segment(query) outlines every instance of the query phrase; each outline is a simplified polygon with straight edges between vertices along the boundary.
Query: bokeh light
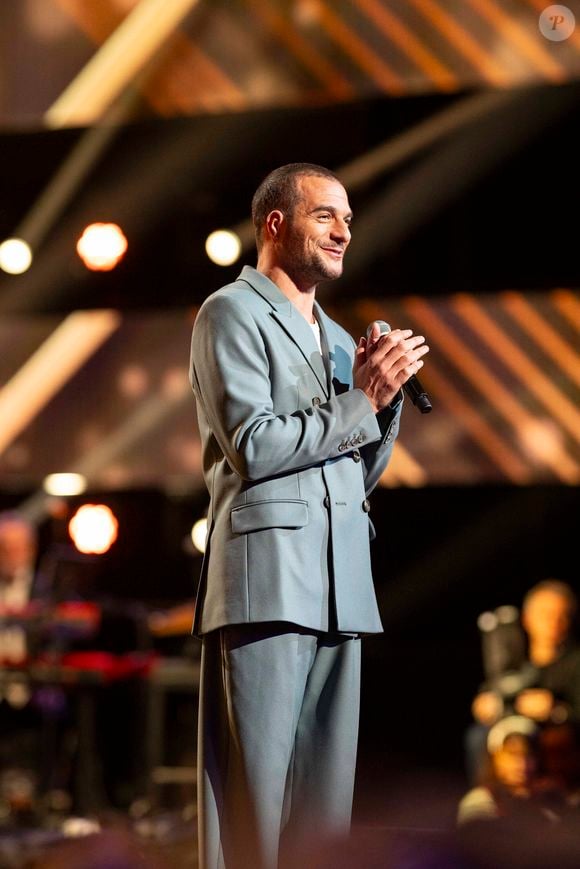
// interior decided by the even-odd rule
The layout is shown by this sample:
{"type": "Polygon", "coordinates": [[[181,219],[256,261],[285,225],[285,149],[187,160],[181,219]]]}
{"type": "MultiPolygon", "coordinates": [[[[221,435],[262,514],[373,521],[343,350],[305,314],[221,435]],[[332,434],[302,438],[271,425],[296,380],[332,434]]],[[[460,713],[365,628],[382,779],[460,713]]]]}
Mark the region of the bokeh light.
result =
{"type": "Polygon", "coordinates": [[[123,257],[128,247],[127,239],[119,226],[113,223],[95,223],[86,227],[77,244],[77,252],[87,268],[96,271],[111,271],[123,257]]]}
{"type": "Polygon", "coordinates": [[[118,537],[118,521],[111,509],[107,505],[97,504],[85,504],[79,508],[70,521],[68,528],[71,539],[79,551],[86,554],[103,554],[108,551],[118,537]]]}
{"type": "Polygon", "coordinates": [[[32,262],[32,251],[28,243],[22,239],[14,238],[9,238],[0,244],[0,268],[4,271],[10,274],[21,274],[28,270],[32,262]]]}
{"type": "Polygon", "coordinates": [[[191,536],[193,544],[198,551],[203,554],[205,551],[206,546],[207,524],[207,516],[195,522],[191,532],[191,536]]]}
{"type": "Polygon", "coordinates": [[[221,266],[228,266],[234,263],[240,256],[242,247],[240,239],[237,234],[229,230],[216,230],[210,234],[206,240],[205,249],[207,254],[211,261],[221,266]]]}
{"type": "Polygon", "coordinates": [[[43,486],[44,490],[47,494],[59,497],[82,494],[87,489],[87,480],[82,474],[74,473],[54,473],[49,475],[44,479],[43,486]]]}

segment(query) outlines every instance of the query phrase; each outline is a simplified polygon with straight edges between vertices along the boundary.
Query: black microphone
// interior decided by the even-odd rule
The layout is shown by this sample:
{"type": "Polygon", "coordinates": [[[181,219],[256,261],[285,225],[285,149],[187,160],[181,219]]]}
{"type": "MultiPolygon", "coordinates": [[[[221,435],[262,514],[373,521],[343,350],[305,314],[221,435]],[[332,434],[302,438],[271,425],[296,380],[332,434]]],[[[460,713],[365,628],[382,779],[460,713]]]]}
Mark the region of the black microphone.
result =
{"type": "MultiPolygon", "coordinates": [[[[406,382],[403,388],[413,403],[423,414],[431,412],[432,405],[428,395],[422,386],[416,375],[412,375],[406,382]]],[[[367,327],[366,336],[368,341],[372,328],[375,323],[379,325],[381,335],[391,333],[391,326],[386,322],[382,320],[375,320],[367,327]]]]}

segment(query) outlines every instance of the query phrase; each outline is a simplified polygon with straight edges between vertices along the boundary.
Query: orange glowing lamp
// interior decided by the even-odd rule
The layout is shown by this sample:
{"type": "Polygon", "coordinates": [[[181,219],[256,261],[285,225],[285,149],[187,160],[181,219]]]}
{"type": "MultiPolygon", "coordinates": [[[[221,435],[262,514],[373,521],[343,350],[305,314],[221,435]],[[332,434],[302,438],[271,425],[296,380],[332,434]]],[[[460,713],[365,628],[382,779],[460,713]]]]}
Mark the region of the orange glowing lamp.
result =
{"type": "Polygon", "coordinates": [[[79,551],[86,554],[103,554],[109,550],[118,537],[118,520],[108,506],[100,504],[85,504],[79,508],[70,521],[68,528],[70,536],[74,544],[79,551]]]}
{"type": "Polygon", "coordinates": [[[111,271],[123,257],[128,247],[127,239],[119,226],[113,223],[94,223],[86,227],[77,244],[77,252],[87,268],[94,271],[111,271]]]}

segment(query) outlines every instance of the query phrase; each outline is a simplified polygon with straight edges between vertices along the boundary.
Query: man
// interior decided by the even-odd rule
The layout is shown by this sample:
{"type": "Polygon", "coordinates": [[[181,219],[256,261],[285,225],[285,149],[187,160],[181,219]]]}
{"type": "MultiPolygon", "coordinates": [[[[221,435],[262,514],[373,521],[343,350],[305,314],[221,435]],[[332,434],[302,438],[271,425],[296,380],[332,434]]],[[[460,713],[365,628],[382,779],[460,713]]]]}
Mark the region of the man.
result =
{"type": "Polygon", "coordinates": [[[325,314],[314,298],[319,281],[339,278],[350,237],[351,212],[345,188],[329,170],[309,164],[291,164],[273,171],[257,190],[251,205],[259,252],[257,268],[245,267],[237,281],[211,295],[200,309],[192,335],[191,380],[197,404],[205,477],[210,495],[207,542],[194,628],[203,638],[199,739],[199,832],[201,869],[264,869],[296,865],[310,838],[345,833],[350,823],[358,727],[360,634],[382,631],[370,571],[368,495],[377,482],[389,458],[398,429],[403,384],[423,366],[424,338],[399,329],[379,338],[379,326],[356,346],[351,337],[325,314]]]}

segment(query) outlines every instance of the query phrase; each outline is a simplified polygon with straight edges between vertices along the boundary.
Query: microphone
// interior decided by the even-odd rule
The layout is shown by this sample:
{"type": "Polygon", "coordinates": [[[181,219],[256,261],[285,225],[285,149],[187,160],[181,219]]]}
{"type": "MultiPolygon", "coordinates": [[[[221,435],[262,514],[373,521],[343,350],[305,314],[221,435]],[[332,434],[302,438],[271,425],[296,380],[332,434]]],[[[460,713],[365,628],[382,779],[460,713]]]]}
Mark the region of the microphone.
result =
{"type": "MultiPolygon", "coordinates": [[[[403,388],[415,406],[419,409],[422,414],[429,413],[432,409],[432,405],[428,395],[422,386],[416,375],[412,375],[406,382],[403,388]]],[[[367,328],[366,335],[367,339],[369,338],[374,324],[377,323],[380,328],[380,335],[391,333],[391,328],[389,324],[382,320],[375,320],[367,328]]]]}

